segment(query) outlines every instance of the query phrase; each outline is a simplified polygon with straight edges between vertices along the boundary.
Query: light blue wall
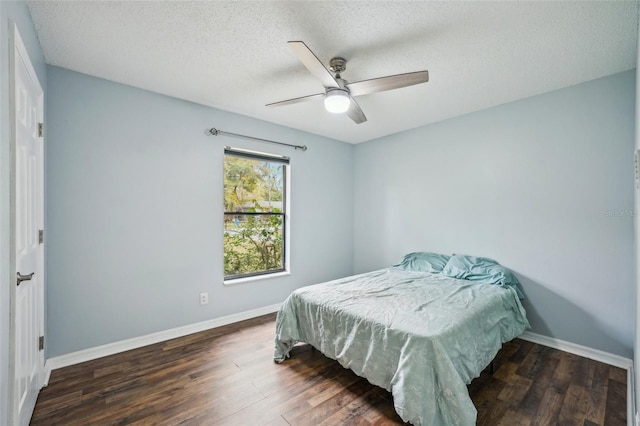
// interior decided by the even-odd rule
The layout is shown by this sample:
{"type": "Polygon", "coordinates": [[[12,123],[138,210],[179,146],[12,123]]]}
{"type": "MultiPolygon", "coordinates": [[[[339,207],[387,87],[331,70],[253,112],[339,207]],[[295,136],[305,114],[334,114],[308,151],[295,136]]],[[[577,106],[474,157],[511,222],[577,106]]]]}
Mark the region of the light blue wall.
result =
{"type": "Polygon", "coordinates": [[[9,424],[8,413],[9,351],[9,307],[10,289],[15,279],[11,274],[9,261],[10,257],[9,226],[9,178],[10,174],[9,165],[9,147],[10,129],[9,106],[9,30],[11,22],[15,22],[26,48],[46,97],[47,79],[47,69],[27,6],[25,2],[0,1],[0,425],[9,424]]]}
{"type": "Polygon", "coordinates": [[[626,72],[489,109],[358,145],[355,152],[354,269],[356,273],[379,268],[398,262],[405,253],[418,250],[492,257],[513,270],[519,278],[527,298],[524,304],[534,332],[631,358],[633,354],[635,299],[633,245],[633,173],[635,86],[635,70],[626,72]]]}
{"type": "Polygon", "coordinates": [[[282,302],[294,288],[351,274],[353,262],[352,227],[353,146],[344,143],[54,67],[49,67],[48,175],[49,203],[47,213],[49,234],[48,297],[50,357],[282,302]],[[222,221],[222,164],[224,144],[291,156],[291,276],[230,286],[223,286],[222,221]],[[210,127],[310,147],[306,151],[205,134],[210,127]],[[209,305],[200,306],[198,294],[209,291],[209,305]]]}

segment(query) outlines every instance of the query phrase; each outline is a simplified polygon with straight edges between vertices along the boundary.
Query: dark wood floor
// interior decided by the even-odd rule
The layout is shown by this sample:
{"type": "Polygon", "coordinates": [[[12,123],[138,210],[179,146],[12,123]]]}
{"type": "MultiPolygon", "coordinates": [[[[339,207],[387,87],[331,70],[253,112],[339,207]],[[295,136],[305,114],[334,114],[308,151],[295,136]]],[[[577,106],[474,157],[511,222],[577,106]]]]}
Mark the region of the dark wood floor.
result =
{"type": "MultiPolygon", "coordinates": [[[[304,344],[294,348],[292,358],[279,365],[272,361],[275,314],[258,318],[57,370],[52,373],[49,384],[39,395],[31,425],[88,425],[117,424],[140,425],[166,424],[213,425],[363,425],[403,424],[393,410],[392,396],[304,344]]],[[[479,425],[626,425],[626,374],[625,370],[517,339],[504,345],[495,361],[496,372],[491,376],[487,370],[468,387],[477,410],[479,425]]]]}

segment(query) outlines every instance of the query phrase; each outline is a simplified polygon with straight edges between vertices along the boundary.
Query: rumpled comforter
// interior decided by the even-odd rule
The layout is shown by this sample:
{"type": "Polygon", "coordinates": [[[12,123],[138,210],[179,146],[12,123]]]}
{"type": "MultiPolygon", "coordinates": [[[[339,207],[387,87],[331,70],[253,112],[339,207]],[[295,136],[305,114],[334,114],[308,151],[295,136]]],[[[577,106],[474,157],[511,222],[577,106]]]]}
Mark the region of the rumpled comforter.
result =
{"type": "Polygon", "coordinates": [[[287,298],[277,314],[274,360],[280,363],[287,358],[292,347],[298,342],[306,342],[362,377],[392,393],[396,411],[402,419],[415,425],[446,426],[475,424],[477,412],[470,398],[466,387],[491,361],[504,343],[518,336],[529,326],[524,310],[513,288],[471,282],[434,274],[389,268],[298,289],[287,298]]]}

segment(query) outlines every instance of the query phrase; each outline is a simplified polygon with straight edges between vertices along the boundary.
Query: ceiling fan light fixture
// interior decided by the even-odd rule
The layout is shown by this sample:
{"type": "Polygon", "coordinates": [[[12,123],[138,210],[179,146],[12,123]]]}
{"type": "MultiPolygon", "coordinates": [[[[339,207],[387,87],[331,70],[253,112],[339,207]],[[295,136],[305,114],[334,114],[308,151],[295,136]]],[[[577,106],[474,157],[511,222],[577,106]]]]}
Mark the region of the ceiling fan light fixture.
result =
{"type": "Polygon", "coordinates": [[[341,89],[328,90],[325,96],[324,102],[325,108],[328,112],[333,113],[342,113],[346,112],[349,108],[351,102],[350,97],[348,91],[341,89]]]}

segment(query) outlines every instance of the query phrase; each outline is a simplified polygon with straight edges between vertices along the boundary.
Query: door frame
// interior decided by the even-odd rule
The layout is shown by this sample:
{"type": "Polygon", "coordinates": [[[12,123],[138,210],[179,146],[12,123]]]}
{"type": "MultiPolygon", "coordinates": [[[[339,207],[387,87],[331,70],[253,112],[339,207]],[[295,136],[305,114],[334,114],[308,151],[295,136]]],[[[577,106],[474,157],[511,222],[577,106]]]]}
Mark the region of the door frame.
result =
{"type": "MultiPolygon", "coordinates": [[[[18,425],[18,403],[15,386],[16,368],[16,274],[16,139],[16,101],[15,97],[16,81],[16,68],[18,59],[22,61],[30,78],[38,85],[41,94],[38,104],[40,113],[37,122],[42,123],[44,119],[44,92],[15,22],[10,20],[8,33],[9,45],[9,103],[10,135],[9,142],[10,182],[9,200],[10,216],[9,239],[9,275],[10,298],[9,311],[10,319],[9,342],[9,381],[8,388],[9,422],[18,425]]],[[[38,290],[37,301],[40,316],[38,327],[40,332],[39,336],[44,336],[44,297],[45,281],[44,258],[44,244],[40,244],[36,273],[40,275],[42,284],[38,290]]],[[[38,166],[41,172],[39,185],[40,208],[38,221],[44,230],[44,137],[41,137],[41,158],[38,166]]],[[[44,386],[45,374],[45,361],[44,350],[40,350],[38,356],[38,369],[37,378],[39,387],[44,386]]]]}

